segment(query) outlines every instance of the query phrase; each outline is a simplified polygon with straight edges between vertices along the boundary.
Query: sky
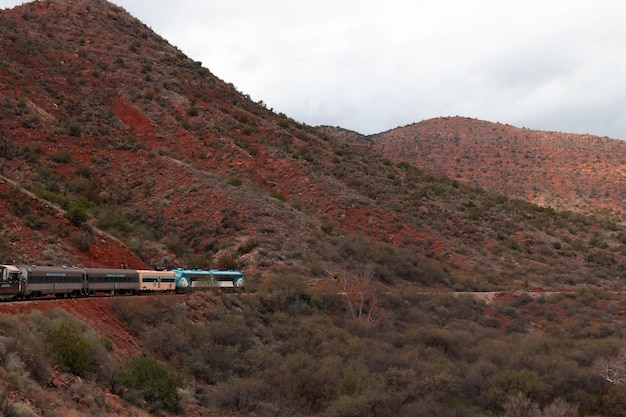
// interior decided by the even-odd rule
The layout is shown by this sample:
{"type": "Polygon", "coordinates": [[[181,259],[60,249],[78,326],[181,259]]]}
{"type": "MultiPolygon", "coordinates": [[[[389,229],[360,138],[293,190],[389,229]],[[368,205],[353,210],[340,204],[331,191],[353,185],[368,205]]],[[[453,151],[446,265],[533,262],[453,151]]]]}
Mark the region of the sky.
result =
{"type": "MultiPolygon", "coordinates": [[[[255,101],[306,124],[339,126],[365,134],[373,134],[434,117],[457,115],[541,130],[590,134],[626,140],[626,31],[623,24],[626,8],[624,0],[530,0],[514,2],[495,0],[114,0],[121,6],[190,57],[255,101]]],[[[22,1],[0,0],[0,8],[18,6],[22,1]]]]}

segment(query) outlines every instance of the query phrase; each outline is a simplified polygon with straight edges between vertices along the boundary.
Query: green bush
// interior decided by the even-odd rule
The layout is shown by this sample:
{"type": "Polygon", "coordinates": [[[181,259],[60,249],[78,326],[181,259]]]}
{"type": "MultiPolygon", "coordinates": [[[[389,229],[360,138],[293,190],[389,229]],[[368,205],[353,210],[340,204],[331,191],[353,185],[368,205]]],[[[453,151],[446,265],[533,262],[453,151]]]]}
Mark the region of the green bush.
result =
{"type": "Polygon", "coordinates": [[[180,409],[177,391],[180,384],[169,369],[150,356],[143,355],[131,358],[127,364],[119,370],[115,377],[115,382],[119,387],[129,389],[124,395],[127,399],[136,401],[143,400],[150,405],[154,409],[160,403],[165,409],[176,412],[180,409]]]}
{"type": "Polygon", "coordinates": [[[71,238],[72,243],[82,252],[88,252],[90,249],[93,242],[93,236],[89,231],[83,230],[72,235],[71,238]]]}
{"type": "Polygon", "coordinates": [[[76,327],[69,325],[61,321],[58,325],[52,327],[44,338],[44,342],[52,358],[65,370],[79,376],[85,376],[86,372],[91,368],[95,360],[95,350],[84,336],[82,331],[76,327]]]}
{"type": "Polygon", "coordinates": [[[270,196],[281,201],[286,201],[286,197],[283,194],[276,190],[272,190],[270,193],[270,196]]]}
{"type": "Polygon", "coordinates": [[[106,205],[99,208],[96,213],[98,227],[111,233],[118,237],[126,235],[133,230],[133,225],[127,220],[125,216],[117,207],[106,205]]]}
{"type": "Polygon", "coordinates": [[[51,158],[53,162],[60,163],[66,163],[70,162],[71,158],[71,152],[67,149],[62,149],[52,154],[51,158]]]}
{"type": "Polygon", "coordinates": [[[76,122],[72,121],[68,126],[68,132],[70,136],[75,137],[80,137],[82,133],[82,129],[81,125],[76,122]]]}
{"type": "Polygon", "coordinates": [[[76,226],[80,226],[89,219],[88,208],[89,208],[89,204],[87,200],[81,198],[70,201],[67,210],[66,217],[76,226]]]}

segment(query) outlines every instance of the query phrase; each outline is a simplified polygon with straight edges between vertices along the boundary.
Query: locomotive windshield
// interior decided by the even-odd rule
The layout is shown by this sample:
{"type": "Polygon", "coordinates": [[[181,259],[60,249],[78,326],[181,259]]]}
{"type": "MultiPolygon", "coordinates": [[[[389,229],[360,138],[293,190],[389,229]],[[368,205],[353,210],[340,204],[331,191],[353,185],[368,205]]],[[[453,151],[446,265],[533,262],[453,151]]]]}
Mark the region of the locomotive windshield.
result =
{"type": "Polygon", "coordinates": [[[5,281],[15,281],[19,280],[19,276],[20,272],[19,268],[13,265],[0,265],[0,268],[2,272],[2,280],[5,281]]]}

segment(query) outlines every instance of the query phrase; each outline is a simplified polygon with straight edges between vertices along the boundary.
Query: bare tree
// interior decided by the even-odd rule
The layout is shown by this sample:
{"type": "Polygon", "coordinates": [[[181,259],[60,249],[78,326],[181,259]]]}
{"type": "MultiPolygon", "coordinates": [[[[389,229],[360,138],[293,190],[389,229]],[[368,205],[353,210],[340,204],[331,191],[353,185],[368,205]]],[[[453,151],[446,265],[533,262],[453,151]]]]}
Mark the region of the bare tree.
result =
{"type": "Polygon", "coordinates": [[[525,394],[519,392],[515,395],[510,395],[504,405],[505,417],[541,417],[541,411],[537,403],[528,398],[525,394]]]}
{"type": "Polygon", "coordinates": [[[564,400],[560,398],[555,399],[552,403],[548,405],[542,410],[538,404],[527,397],[527,395],[519,391],[516,395],[510,395],[504,405],[504,417],[576,417],[578,414],[578,406],[569,404],[564,400]]]}
{"type": "Polygon", "coordinates": [[[365,319],[371,323],[377,322],[377,312],[378,310],[377,295],[378,290],[376,281],[374,279],[374,272],[372,266],[369,264],[362,267],[358,267],[354,272],[343,271],[340,273],[335,271],[332,275],[333,279],[339,283],[341,290],[341,294],[345,297],[351,317],[354,319],[365,319]]]}
{"type": "Polygon", "coordinates": [[[557,398],[550,404],[544,408],[542,416],[545,417],[576,417],[578,414],[578,406],[569,404],[561,398],[557,398]]]}
{"type": "Polygon", "coordinates": [[[626,381],[626,357],[622,356],[623,357],[614,358],[610,360],[603,358],[597,361],[595,366],[599,373],[602,378],[609,382],[613,384],[620,384],[626,381]]]}

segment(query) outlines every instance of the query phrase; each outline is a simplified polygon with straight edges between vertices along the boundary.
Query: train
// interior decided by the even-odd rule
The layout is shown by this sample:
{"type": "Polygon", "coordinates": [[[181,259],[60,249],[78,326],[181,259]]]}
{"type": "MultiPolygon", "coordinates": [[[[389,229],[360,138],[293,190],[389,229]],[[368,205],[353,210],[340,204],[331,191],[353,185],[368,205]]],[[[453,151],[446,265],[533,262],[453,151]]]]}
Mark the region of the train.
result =
{"type": "Polygon", "coordinates": [[[51,296],[60,298],[93,296],[99,293],[114,294],[139,294],[153,292],[184,292],[212,288],[244,289],[245,278],[241,272],[233,270],[208,270],[179,268],[172,270],[145,270],[98,268],[85,268],[62,266],[32,265],[4,265],[0,266],[0,300],[15,300],[41,298],[51,296]]]}

